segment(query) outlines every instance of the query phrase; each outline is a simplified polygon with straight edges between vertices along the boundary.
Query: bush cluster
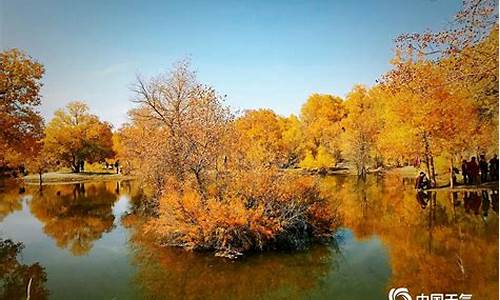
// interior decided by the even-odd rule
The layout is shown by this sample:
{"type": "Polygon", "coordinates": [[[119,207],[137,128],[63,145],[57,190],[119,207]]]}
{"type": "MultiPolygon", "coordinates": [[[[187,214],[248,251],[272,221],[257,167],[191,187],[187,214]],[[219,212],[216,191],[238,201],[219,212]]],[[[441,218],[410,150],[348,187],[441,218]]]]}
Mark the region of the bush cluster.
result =
{"type": "Polygon", "coordinates": [[[161,198],[159,206],[159,216],[146,225],[148,231],[154,233],[162,245],[182,247],[191,250],[204,250],[215,251],[216,255],[231,258],[235,258],[246,252],[255,250],[286,249],[302,249],[312,242],[330,240],[339,222],[331,203],[321,196],[314,178],[308,177],[297,177],[270,170],[242,172],[237,175],[233,174],[224,186],[210,186],[207,193],[203,195],[195,189],[187,187],[182,191],[172,189],[161,198]]]}

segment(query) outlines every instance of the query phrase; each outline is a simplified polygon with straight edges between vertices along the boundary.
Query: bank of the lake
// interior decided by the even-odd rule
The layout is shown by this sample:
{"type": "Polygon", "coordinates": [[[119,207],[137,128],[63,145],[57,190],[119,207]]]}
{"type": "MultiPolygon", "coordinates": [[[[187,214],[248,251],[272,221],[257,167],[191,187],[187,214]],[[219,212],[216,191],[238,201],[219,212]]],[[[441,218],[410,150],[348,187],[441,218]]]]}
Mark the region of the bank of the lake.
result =
{"type": "MultiPolygon", "coordinates": [[[[106,181],[110,181],[131,180],[135,178],[129,175],[117,174],[113,172],[82,172],[78,173],[64,172],[50,172],[42,174],[42,184],[54,184],[77,183],[87,182],[106,181]]],[[[30,174],[22,178],[26,184],[31,185],[39,185],[40,179],[38,174],[30,174]]]]}

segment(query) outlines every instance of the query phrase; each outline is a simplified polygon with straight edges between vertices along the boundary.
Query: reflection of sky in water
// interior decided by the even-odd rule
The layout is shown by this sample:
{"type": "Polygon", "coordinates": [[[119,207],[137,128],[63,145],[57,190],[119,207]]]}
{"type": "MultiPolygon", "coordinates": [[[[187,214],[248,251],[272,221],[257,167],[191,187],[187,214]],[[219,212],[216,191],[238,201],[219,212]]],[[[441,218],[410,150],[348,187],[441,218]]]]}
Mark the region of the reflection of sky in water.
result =
{"type": "Polygon", "coordinates": [[[334,268],[327,276],[320,288],[312,293],[311,297],[315,299],[386,299],[386,292],[385,288],[390,276],[390,268],[387,251],[383,246],[380,240],[375,236],[361,240],[357,240],[353,235],[352,231],[345,229],[341,229],[337,234],[340,238],[340,258],[336,260],[334,268]]]}

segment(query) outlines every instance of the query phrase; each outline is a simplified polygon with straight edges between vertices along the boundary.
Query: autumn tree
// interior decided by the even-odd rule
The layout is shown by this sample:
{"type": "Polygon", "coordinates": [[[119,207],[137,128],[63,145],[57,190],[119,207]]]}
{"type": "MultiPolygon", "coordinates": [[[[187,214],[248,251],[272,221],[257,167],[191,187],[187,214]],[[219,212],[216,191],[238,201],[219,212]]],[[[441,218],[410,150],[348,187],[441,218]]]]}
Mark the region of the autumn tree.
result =
{"type": "Polygon", "coordinates": [[[304,138],[304,134],[302,130],[302,124],[299,118],[293,114],[289,116],[281,119],[282,137],[282,141],[287,160],[284,167],[293,167],[297,166],[302,154],[304,148],[303,144],[304,138]]]}
{"type": "MultiPolygon", "coordinates": [[[[455,19],[448,28],[437,32],[427,31],[422,33],[402,34],[396,40],[396,48],[401,58],[399,65],[411,61],[425,60],[434,62],[443,68],[443,75],[447,78],[442,84],[466,90],[474,103],[480,109],[479,113],[482,119],[498,120],[498,59],[499,55],[498,44],[498,5],[496,0],[463,0],[461,10],[455,15],[455,19]]],[[[401,76],[404,76],[404,68],[400,68],[401,76]]]]}
{"type": "Polygon", "coordinates": [[[0,166],[8,165],[13,166],[19,165],[28,154],[26,153],[41,136],[42,132],[43,120],[37,108],[41,103],[40,89],[42,85],[41,80],[44,73],[44,69],[42,65],[24,53],[16,49],[12,49],[4,52],[0,52],[0,166]]]}
{"type": "Polygon", "coordinates": [[[477,110],[464,93],[451,89],[442,82],[446,80],[441,68],[432,62],[408,63],[403,65],[411,75],[412,80],[406,80],[398,75],[389,73],[386,78],[387,80],[385,88],[392,90],[393,96],[387,98],[388,114],[393,114],[386,123],[386,128],[390,130],[402,124],[412,133],[405,136],[413,141],[408,141],[408,145],[416,145],[416,150],[425,160],[428,171],[431,175],[431,179],[435,180],[434,160],[436,156],[443,154],[449,154],[451,160],[456,152],[467,143],[476,127],[477,117],[477,110]]]}
{"type": "Polygon", "coordinates": [[[145,80],[139,78],[133,90],[138,107],[130,111],[131,121],[120,130],[121,155],[130,160],[134,172],[144,179],[153,196],[154,217],[143,226],[161,245],[176,246],[192,250],[211,250],[222,256],[235,258],[247,251],[277,248],[304,248],[307,242],[330,239],[338,224],[334,211],[326,200],[322,198],[313,178],[300,178],[280,172],[279,167],[288,161],[288,150],[296,151],[297,122],[280,117],[270,110],[248,111],[237,120],[213,88],[199,83],[188,62],[182,61],[174,65],[171,72],[145,80]]]}
{"type": "Polygon", "coordinates": [[[242,154],[246,156],[246,159],[252,160],[259,163],[281,165],[285,164],[288,160],[283,141],[282,117],[279,116],[271,110],[267,109],[261,109],[259,110],[250,110],[245,112],[243,116],[239,117],[235,122],[235,129],[240,136],[241,142],[239,146],[242,154]]]}
{"type": "Polygon", "coordinates": [[[355,163],[358,175],[362,176],[366,176],[368,165],[371,159],[376,156],[376,151],[375,144],[380,130],[382,126],[382,120],[378,114],[376,106],[377,104],[375,95],[364,87],[359,85],[354,87],[347,97],[344,106],[347,112],[347,117],[342,122],[344,131],[343,138],[345,151],[349,159],[355,163]]]}
{"type": "Polygon", "coordinates": [[[314,163],[307,167],[329,167],[339,161],[341,157],[340,135],[342,131],[340,122],[347,115],[343,107],[341,98],[330,95],[322,94],[312,94],[307,100],[301,109],[300,119],[302,122],[305,146],[305,156],[309,155],[317,160],[317,156],[321,149],[323,158],[319,160],[326,161],[330,164],[325,166],[323,163],[314,163]]]}
{"type": "Polygon", "coordinates": [[[410,34],[404,34],[396,39],[397,54],[394,62],[394,68],[381,80],[393,95],[401,100],[393,102],[395,110],[401,112],[411,100],[413,108],[419,107],[422,109],[409,110],[408,122],[399,122],[413,131],[421,142],[425,159],[430,167],[429,171],[434,179],[433,159],[436,154],[446,154],[450,160],[450,172],[453,168],[453,159],[464,153],[477,153],[491,149],[491,145],[497,145],[498,119],[498,19],[496,2],[488,0],[463,0],[463,7],[449,28],[442,31],[410,34]]]}
{"type": "Polygon", "coordinates": [[[30,156],[25,159],[25,166],[28,172],[32,172],[38,174],[39,178],[39,186],[41,190],[43,183],[43,174],[49,171],[49,169],[56,165],[54,159],[53,155],[49,154],[44,144],[44,140],[42,139],[32,145],[32,147],[30,150],[30,156]]]}
{"type": "Polygon", "coordinates": [[[223,103],[224,99],[212,87],[198,83],[195,72],[191,71],[189,61],[179,61],[171,72],[157,76],[147,80],[138,77],[133,89],[135,96],[134,101],[140,105],[138,109],[132,111],[130,115],[135,124],[144,124],[144,130],[155,137],[151,140],[157,150],[157,153],[148,146],[143,149],[157,154],[149,157],[144,153],[139,154],[147,160],[152,159],[154,164],[162,168],[155,171],[157,190],[164,189],[164,179],[169,176],[173,176],[178,182],[183,182],[193,178],[198,190],[204,195],[206,189],[209,171],[217,170],[224,159],[223,141],[228,128],[227,124],[232,120],[233,116],[227,107],[223,103]]]}
{"type": "Polygon", "coordinates": [[[112,146],[113,146],[111,125],[106,122],[100,121],[96,115],[90,114],[88,106],[82,102],[71,102],[63,109],[56,111],[54,116],[45,129],[44,148],[51,158],[58,161],[64,166],[71,167],[73,172],[77,172],[81,171],[80,165],[81,161],[97,162],[113,155],[112,146]]]}

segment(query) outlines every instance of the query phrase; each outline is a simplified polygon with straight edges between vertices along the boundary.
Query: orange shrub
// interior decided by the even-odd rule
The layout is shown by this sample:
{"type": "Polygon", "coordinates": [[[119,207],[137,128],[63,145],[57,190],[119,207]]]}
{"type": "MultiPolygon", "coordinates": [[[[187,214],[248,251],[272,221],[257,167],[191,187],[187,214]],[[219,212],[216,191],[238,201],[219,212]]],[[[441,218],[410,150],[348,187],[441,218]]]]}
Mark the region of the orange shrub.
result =
{"type": "Polygon", "coordinates": [[[195,189],[186,186],[183,191],[171,190],[161,198],[159,206],[159,217],[149,222],[146,226],[147,231],[152,232],[162,245],[176,246],[191,250],[206,250],[215,251],[217,255],[232,258],[239,256],[246,252],[254,250],[283,249],[301,249],[314,241],[326,241],[331,237],[339,222],[334,208],[321,196],[313,178],[295,177],[270,170],[255,170],[228,176],[223,187],[212,187],[207,195],[202,195],[195,189]]]}

